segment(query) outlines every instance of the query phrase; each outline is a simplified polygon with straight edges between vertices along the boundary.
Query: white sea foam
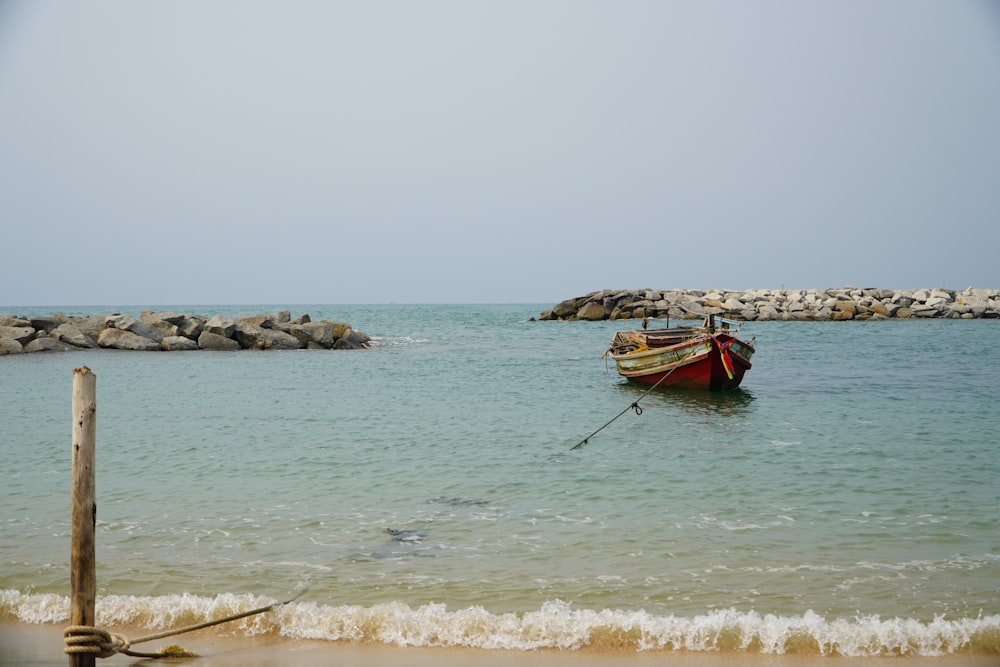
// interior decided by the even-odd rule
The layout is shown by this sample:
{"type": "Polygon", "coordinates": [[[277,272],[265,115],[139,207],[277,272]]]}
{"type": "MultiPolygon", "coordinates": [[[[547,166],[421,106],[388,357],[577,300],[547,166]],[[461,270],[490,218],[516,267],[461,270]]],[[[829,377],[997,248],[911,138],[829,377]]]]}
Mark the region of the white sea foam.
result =
{"type": "MultiPolygon", "coordinates": [[[[353,605],[334,606],[305,601],[282,605],[269,612],[221,626],[219,631],[245,635],[275,634],[292,638],[378,643],[407,646],[527,650],[553,648],[569,650],[620,649],[639,651],[730,651],[780,655],[789,653],[852,656],[937,656],[966,651],[993,652],[1000,650],[1000,615],[950,619],[940,616],[929,621],[861,615],[850,618],[826,618],[811,611],[796,617],[723,609],[687,617],[654,615],[644,611],[574,609],[567,603],[553,600],[530,612],[494,614],[479,606],[450,611],[444,604],[428,604],[413,608],[399,601],[366,607],[353,605]]],[[[182,594],[151,597],[135,596],[106,596],[99,598],[97,608],[98,624],[111,628],[124,625],[153,630],[181,627],[274,604],[275,600],[244,594],[223,594],[212,597],[182,594]]],[[[69,615],[69,598],[51,594],[26,594],[12,589],[0,591],[0,619],[28,623],[66,623],[69,615]]]]}

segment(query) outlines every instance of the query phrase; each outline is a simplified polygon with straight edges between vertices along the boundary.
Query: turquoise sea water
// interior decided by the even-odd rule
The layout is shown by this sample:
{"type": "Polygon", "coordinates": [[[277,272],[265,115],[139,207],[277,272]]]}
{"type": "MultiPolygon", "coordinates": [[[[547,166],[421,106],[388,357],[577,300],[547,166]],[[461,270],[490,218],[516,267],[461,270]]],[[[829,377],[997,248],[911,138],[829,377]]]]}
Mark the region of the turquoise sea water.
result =
{"type": "MultiPolygon", "coordinates": [[[[227,627],[230,632],[412,645],[717,650],[855,655],[932,655],[1000,650],[1000,323],[991,320],[746,324],[742,334],[756,337],[757,353],[741,389],[721,395],[657,390],[575,452],[570,448],[647,391],[625,383],[600,358],[615,331],[635,322],[531,322],[547,304],[465,306],[298,306],[292,312],[349,322],[376,340],[372,350],[154,353],[102,351],[0,356],[0,621],[65,623],[68,618],[69,499],[72,368],[87,365],[97,375],[98,622],[156,628],[196,622],[303,594],[295,603],[227,627]]],[[[174,306],[156,309],[242,316],[286,307],[174,306]]],[[[61,309],[68,314],[139,312],[140,308],[61,309]]],[[[60,310],[19,308],[0,311],[28,315],[60,310]]]]}

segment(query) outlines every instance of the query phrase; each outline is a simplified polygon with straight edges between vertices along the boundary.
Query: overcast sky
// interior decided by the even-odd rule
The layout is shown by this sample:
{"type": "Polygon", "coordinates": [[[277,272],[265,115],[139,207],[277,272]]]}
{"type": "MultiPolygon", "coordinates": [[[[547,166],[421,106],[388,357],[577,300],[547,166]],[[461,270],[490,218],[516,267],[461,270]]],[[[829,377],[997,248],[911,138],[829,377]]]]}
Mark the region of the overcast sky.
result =
{"type": "Polygon", "coordinates": [[[84,2],[0,0],[0,305],[414,303],[552,303],[600,289],[653,288],[1000,287],[1000,2],[983,0],[698,1],[578,0],[84,2]]]}

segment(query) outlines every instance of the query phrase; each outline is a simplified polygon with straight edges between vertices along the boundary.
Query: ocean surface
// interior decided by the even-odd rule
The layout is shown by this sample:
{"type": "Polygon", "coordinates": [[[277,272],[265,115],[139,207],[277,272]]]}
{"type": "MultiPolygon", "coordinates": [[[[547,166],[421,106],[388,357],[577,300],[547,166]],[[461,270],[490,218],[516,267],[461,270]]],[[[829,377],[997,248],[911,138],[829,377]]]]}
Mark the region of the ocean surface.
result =
{"type": "MultiPolygon", "coordinates": [[[[722,394],[654,390],[627,384],[601,358],[614,332],[636,322],[530,322],[548,305],[225,306],[158,306],[153,309],[235,316],[282,310],[350,323],[375,339],[368,351],[125,352],[104,350],[0,356],[0,622],[67,623],[69,616],[69,510],[72,369],[87,365],[97,376],[98,623],[162,630],[301,596],[271,612],[220,627],[219,632],[420,646],[640,651],[721,650],[753,653],[864,656],[1000,653],[1000,321],[950,320],[745,324],[743,338],[756,337],[757,352],[741,389],[722,394]],[[576,450],[570,448],[624,410],[625,414],[576,450]],[[625,408],[641,397],[642,415],[625,408]]],[[[90,308],[0,308],[0,315],[139,313],[142,307],[103,306],[90,308]]]]}

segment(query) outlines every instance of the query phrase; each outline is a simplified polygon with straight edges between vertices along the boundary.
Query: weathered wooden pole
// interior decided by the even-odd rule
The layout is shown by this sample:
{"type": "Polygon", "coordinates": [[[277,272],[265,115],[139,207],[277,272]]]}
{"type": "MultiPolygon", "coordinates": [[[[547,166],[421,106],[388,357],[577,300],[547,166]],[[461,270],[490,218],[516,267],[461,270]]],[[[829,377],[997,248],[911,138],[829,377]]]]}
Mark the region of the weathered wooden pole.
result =
{"type": "MultiPolygon", "coordinates": [[[[72,430],[72,492],[71,527],[71,565],[70,569],[71,587],[71,625],[95,626],[96,586],[96,556],[95,552],[96,512],[96,485],[95,462],[96,436],[96,377],[87,367],[75,368],[72,396],[73,425],[72,430]]],[[[95,654],[69,654],[69,667],[95,667],[96,658],[95,654]]]]}

